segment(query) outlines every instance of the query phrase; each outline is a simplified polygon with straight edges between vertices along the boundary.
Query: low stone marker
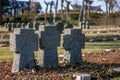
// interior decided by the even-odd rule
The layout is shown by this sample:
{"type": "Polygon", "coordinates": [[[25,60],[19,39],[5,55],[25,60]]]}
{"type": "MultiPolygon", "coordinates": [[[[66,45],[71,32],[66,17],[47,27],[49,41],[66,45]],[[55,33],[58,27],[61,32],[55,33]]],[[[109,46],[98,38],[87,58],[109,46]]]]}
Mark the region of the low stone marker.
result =
{"type": "Polygon", "coordinates": [[[14,33],[10,34],[10,48],[13,52],[14,51],[13,63],[12,68],[12,72],[17,72],[24,69],[24,68],[29,69],[31,69],[35,67],[34,52],[36,49],[37,51],[38,45],[37,47],[38,41],[38,35],[34,33],[34,30],[32,29],[24,29],[16,28],[15,30],[14,28],[14,33]]]}
{"type": "Polygon", "coordinates": [[[39,48],[38,61],[38,65],[45,67],[58,67],[58,57],[57,46],[61,45],[60,44],[60,35],[59,31],[58,31],[56,26],[55,25],[47,24],[49,25],[42,26],[40,27],[39,32],[40,36],[39,34],[39,45],[40,43],[39,48]]]}
{"type": "Polygon", "coordinates": [[[63,37],[63,48],[65,49],[64,58],[64,59],[68,60],[69,63],[72,64],[76,62],[81,62],[82,60],[82,55],[81,48],[84,48],[85,44],[85,35],[80,32],[82,32],[81,29],[77,28],[79,29],[72,28],[74,29],[65,29],[63,37]]]}
{"type": "Polygon", "coordinates": [[[91,76],[88,74],[80,74],[76,75],[76,80],[91,80],[91,76]]]}

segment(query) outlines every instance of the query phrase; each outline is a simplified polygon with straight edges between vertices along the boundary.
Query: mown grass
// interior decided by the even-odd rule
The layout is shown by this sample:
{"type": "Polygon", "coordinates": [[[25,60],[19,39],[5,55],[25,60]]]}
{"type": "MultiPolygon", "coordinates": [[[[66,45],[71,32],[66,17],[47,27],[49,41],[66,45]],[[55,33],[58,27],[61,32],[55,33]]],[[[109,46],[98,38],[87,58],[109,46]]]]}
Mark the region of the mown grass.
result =
{"type": "Polygon", "coordinates": [[[86,53],[93,52],[98,52],[105,51],[107,49],[120,49],[120,40],[116,41],[112,41],[100,42],[86,42],[85,45],[85,49],[82,50],[84,54],[85,51],[85,53],[88,52],[86,53]]]}
{"type": "Polygon", "coordinates": [[[109,36],[116,35],[120,35],[119,33],[113,33],[115,34],[111,33],[101,33],[97,34],[99,33],[96,33],[92,34],[86,34],[85,33],[86,37],[91,37],[104,36],[109,36]]]}
{"type": "Polygon", "coordinates": [[[13,52],[11,51],[10,51],[9,47],[0,47],[0,61],[7,61],[12,60],[13,56],[13,52]]]}
{"type": "Polygon", "coordinates": [[[113,80],[120,80],[120,77],[116,77],[118,78],[114,78],[113,80]]]}
{"type": "MultiPolygon", "coordinates": [[[[85,47],[86,48],[82,49],[83,54],[84,53],[98,52],[105,51],[105,49],[120,49],[120,40],[118,41],[113,41],[99,42],[87,42],[85,43],[85,47]]],[[[13,52],[11,51],[10,51],[9,47],[0,47],[0,61],[5,61],[12,60],[13,56],[13,52]]],[[[61,54],[65,53],[64,52],[64,49],[61,47],[58,48],[58,53],[61,54]]],[[[37,56],[38,52],[35,52],[35,56],[37,56]]]]}

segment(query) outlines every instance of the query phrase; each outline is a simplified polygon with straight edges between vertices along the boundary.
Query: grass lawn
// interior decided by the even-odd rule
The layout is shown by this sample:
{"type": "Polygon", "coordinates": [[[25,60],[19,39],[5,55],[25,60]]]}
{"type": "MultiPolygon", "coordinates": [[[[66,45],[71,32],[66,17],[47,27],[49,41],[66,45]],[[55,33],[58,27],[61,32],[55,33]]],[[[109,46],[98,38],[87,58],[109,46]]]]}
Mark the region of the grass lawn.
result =
{"type": "MultiPolygon", "coordinates": [[[[105,50],[106,49],[120,49],[120,40],[118,41],[114,41],[100,42],[86,42],[85,45],[85,49],[82,49],[83,53],[96,52],[100,52],[105,50]]],[[[13,56],[13,53],[14,52],[10,51],[9,47],[0,47],[0,61],[5,61],[12,60],[13,56]]],[[[64,52],[64,49],[60,47],[58,49],[58,53],[61,54],[65,53],[64,52]]],[[[35,55],[38,53],[36,52],[35,51],[36,54],[35,55]]]]}
{"type": "Polygon", "coordinates": [[[116,77],[118,78],[114,78],[113,80],[120,80],[120,77],[116,77]]]}
{"type": "Polygon", "coordinates": [[[84,52],[82,53],[87,52],[98,52],[105,51],[105,49],[120,49],[120,40],[118,41],[113,41],[99,42],[86,42],[85,45],[85,49],[81,50],[84,52]]]}
{"type": "Polygon", "coordinates": [[[0,61],[5,61],[12,60],[13,56],[13,53],[14,52],[10,51],[9,47],[0,47],[0,61]]]}

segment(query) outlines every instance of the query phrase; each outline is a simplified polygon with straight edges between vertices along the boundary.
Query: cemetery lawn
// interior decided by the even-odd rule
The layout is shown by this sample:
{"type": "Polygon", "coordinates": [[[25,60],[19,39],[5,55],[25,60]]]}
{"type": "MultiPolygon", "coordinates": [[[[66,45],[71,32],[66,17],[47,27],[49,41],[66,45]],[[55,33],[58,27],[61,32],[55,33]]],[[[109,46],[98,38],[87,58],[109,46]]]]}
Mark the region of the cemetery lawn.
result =
{"type": "MultiPolygon", "coordinates": [[[[102,52],[106,50],[107,49],[120,49],[120,40],[118,41],[113,41],[99,42],[86,42],[85,45],[85,49],[82,49],[82,52],[85,53],[90,53],[101,52],[102,50],[102,52]]],[[[5,61],[12,60],[13,56],[13,52],[11,51],[10,51],[9,47],[0,47],[0,61],[5,61]]],[[[58,53],[61,54],[65,53],[64,52],[64,49],[60,47],[58,49],[58,53]]],[[[37,57],[37,52],[35,54],[37,57]]]]}
{"type": "Polygon", "coordinates": [[[0,61],[7,61],[12,60],[13,56],[13,52],[10,51],[9,47],[0,47],[0,61]]]}
{"type": "Polygon", "coordinates": [[[97,42],[86,42],[85,45],[85,49],[82,50],[84,54],[85,53],[98,52],[105,51],[107,49],[120,49],[120,40],[116,41],[111,41],[97,42]]]}

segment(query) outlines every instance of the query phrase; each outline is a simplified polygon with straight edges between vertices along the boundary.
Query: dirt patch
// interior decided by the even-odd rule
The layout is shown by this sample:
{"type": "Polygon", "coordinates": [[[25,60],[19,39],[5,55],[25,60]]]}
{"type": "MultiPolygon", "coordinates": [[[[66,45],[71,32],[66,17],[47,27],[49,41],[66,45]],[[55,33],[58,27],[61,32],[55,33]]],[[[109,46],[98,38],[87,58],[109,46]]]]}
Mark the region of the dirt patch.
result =
{"type": "Polygon", "coordinates": [[[87,53],[83,54],[83,60],[89,62],[97,63],[100,64],[104,64],[108,65],[109,64],[113,64],[120,65],[120,50],[116,50],[114,51],[106,51],[99,53],[88,53],[90,54],[87,53]]]}
{"type": "Polygon", "coordinates": [[[54,80],[75,80],[75,76],[72,76],[79,73],[87,73],[91,75],[92,76],[92,80],[101,80],[99,79],[106,80],[110,80],[114,78],[115,77],[116,77],[120,76],[120,73],[116,71],[116,72],[109,66],[115,67],[115,66],[119,67],[120,65],[120,50],[116,50],[116,51],[105,52],[97,53],[91,53],[89,54],[87,53],[83,55],[83,60],[86,61],[78,64],[70,65],[63,66],[56,69],[52,68],[44,68],[36,67],[35,69],[28,71],[30,70],[24,70],[17,73],[11,73],[12,63],[13,62],[0,62],[0,80],[30,80],[49,80],[47,79],[54,80]]]}

